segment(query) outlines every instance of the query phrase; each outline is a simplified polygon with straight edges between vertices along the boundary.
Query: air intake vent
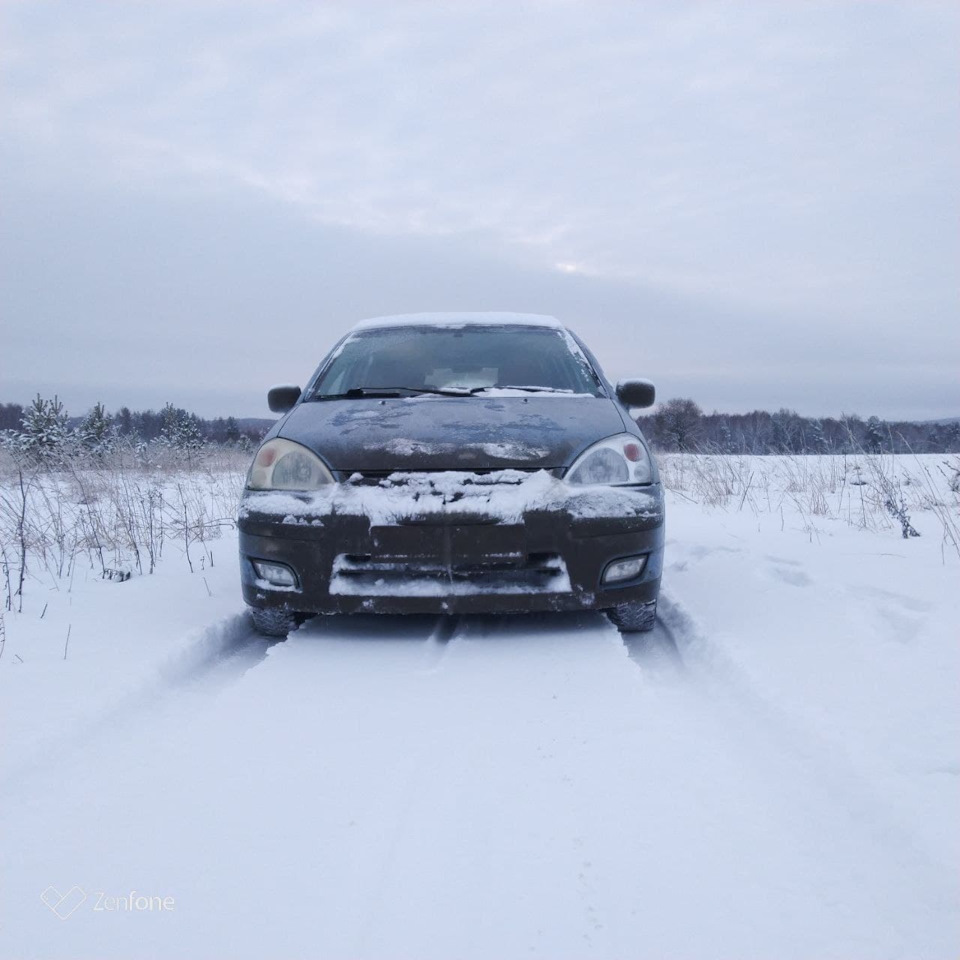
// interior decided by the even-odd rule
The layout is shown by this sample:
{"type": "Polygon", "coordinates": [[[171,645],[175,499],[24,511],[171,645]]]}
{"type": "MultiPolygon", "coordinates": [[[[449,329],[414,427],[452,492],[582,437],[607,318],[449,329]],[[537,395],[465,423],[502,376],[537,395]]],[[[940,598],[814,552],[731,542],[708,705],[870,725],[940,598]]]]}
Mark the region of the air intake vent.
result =
{"type": "Polygon", "coordinates": [[[372,557],[364,555],[339,555],[335,561],[330,589],[331,594],[361,596],[431,596],[487,594],[546,593],[570,592],[571,587],[564,562],[557,554],[540,553],[514,556],[488,557],[479,562],[447,564],[438,561],[401,558],[372,557]]]}

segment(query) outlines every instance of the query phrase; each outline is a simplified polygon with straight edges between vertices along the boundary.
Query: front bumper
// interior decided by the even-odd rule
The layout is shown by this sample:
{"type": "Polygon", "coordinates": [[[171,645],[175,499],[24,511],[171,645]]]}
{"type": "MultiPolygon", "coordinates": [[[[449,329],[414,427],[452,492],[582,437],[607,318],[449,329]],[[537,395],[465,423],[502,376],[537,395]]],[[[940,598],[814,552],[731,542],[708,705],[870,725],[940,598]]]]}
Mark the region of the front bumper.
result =
{"type": "Polygon", "coordinates": [[[239,519],[242,587],[245,601],[256,608],[284,608],[299,613],[508,613],[606,609],[624,602],[654,600],[658,594],[662,565],[664,531],[663,502],[659,486],[619,490],[624,508],[619,516],[608,515],[611,509],[582,509],[590,491],[579,493],[570,504],[554,503],[547,509],[531,509],[506,519],[443,511],[391,518],[325,511],[307,503],[291,514],[268,495],[246,494],[239,519]],[[605,586],[600,580],[609,563],[637,555],[646,559],[641,574],[631,581],[605,586]],[[296,573],[296,587],[275,587],[258,577],[253,560],[285,564],[296,573]]]}

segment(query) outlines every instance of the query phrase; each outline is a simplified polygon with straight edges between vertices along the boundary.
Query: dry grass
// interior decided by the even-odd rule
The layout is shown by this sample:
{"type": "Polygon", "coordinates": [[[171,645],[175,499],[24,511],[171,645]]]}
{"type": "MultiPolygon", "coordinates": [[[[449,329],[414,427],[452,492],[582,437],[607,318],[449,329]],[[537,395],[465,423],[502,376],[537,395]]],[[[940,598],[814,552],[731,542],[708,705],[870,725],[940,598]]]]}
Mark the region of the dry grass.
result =
{"type": "Polygon", "coordinates": [[[953,455],[832,455],[734,456],[696,454],[662,454],[658,457],[664,486],[677,495],[711,508],[783,515],[784,510],[800,517],[812,533],[817,531],[816,520],[833,518],[861,528],[912,536],[911,516],[931,514],[938,522],[944,554],[960,556],[960,457],[953,455]]]}
{"type": "Polygon", "coordinates": [[[180,554],[192,568],[214,564],[213,543],[225,527],[233,527],[249,454],[226,448],[210,447],[198,452],[119,450],[105,458],[77,457],[50,469],[15,461],[7,454],[0,461],[0,571],[4,610],[21,609],[31,584],[71,582],[78,564],[86,564],[100,575],[116,569],[152,574],[165,551],[180,554]]]}

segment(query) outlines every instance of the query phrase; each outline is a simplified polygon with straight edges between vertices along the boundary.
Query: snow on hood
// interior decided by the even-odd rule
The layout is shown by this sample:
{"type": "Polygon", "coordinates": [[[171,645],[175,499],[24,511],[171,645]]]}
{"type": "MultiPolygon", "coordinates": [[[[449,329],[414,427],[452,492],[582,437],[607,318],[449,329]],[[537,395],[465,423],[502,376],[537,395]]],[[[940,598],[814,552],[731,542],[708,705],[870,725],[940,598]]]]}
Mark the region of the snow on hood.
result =
{"type": "Polygon", "coordinates": [[[460,327],[481,324],[543,326],[562,329],[563,325],[558,319],[547,315],[503,312],[429,312],[421,313],[383,316],[362,320],[351,329],[356,330],[403,325],[460,327]]]}
{"type": "Polygon", "coordinates": [[[297,524],[321,523],[324,517],[341,515],[368,517],[372,526],[393,525],[406,519],[434,515],[451,519],[481,516],[500,523],[520,523],[527,512],[546,511],[565,512],[574,519],[637,517],[655,520],[663,513],[659,488],[597,487],[573,488],[545,471],[530,473],[514,470],[504,470],[486,474],[463,472],[423,473],[396,473],[374,484],[364,483],[358,474],[345,483],[335,483],[309,493],[275,491],[247,492],[240,506],[240,518],[256,514],[282,516],[284,523],[297,524]]]}
{"type": "MultiPolygon", "coordinates": [[[[399,437],[388,440],[383,446],[375,445],[371,449],[375,451],[384,450],[388,453],[406,456],[427,455],[451,455],[462,449],[463,445],[458,443],[428,442],[399,437]]],[[[497,459],[518,461],[541,460],[549,455],[549,449],[515,441],[478,443],[475,446],[486,455],[497,459]]]]}

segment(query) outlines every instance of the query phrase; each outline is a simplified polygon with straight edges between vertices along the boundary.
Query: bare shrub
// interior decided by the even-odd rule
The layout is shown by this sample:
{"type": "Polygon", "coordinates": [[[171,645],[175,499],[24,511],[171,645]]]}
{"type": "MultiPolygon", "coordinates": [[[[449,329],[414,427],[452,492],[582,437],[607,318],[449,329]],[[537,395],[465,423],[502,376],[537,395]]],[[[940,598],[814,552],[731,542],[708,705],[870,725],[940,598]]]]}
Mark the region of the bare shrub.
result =
{"type": "Polygon", "coordinates": [[[173,545],[193,569],[196,547],[201,570],[214,562],[211,542],[233,524],[250,455],[235,448],[212,446],[187,451],[164,445],[120,444],[108,452],[78,450],[55,465],[0,452],[0,549],[6,608],[22,610],[25,590],[30,580],[72,578],[79,562],[103,575],[107,569],[131,568],[140,573],[153,574],[166,546],[173,545]]]}
{"type": "Polygon", "coordinates": [[[946,462],[939,456],[889,454],[730,456],[694,453],[667,453],[658,455],[662,482],[673,494],[711,508],[779,515],[786,509],[802,519],[806,529],[813,531],[813,520],[839,520],[865,530],[896,531],[906,539],[921,535],[911,518],[922,513],[932,514],[939,522],[945,549],[960,556],[960,457],[946,462]]]}

